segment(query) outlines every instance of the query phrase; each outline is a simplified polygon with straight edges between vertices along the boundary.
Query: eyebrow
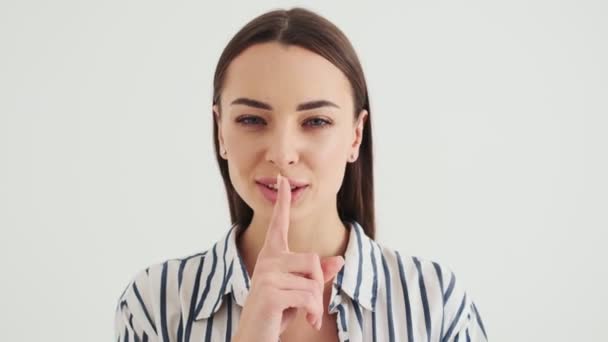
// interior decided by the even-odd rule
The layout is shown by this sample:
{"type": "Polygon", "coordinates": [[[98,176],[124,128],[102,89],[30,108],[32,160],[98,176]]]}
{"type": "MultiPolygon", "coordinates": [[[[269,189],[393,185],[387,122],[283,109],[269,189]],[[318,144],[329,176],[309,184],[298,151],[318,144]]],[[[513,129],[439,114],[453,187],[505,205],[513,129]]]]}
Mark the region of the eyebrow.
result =
{"type": "MultiPolygon", "coordinates": [[[[324,100],[315,100],[313,101],[305,102],[297,105],[296,111],[301,111],[310,110],[323,107],[330,107],[341,108],[334,103],[330,101],[324,100]]],[[[267,110],[273,110],[272,106],[266,103],[256,100],[248,98],[241,97],[231,102],[231,105],[244,105],[256,108],[267,110]]]]}

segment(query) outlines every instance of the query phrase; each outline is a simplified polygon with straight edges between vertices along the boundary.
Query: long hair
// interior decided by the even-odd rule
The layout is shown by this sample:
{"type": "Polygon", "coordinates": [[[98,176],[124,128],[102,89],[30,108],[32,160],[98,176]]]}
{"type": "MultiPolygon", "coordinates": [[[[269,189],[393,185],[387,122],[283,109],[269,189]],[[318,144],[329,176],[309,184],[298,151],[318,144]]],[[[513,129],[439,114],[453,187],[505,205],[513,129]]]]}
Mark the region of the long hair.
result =
{"type": "MultiPolygon", "coordinates": [[[[354,162],[347,164],[343,181],[337,196],[337,207],[339,216],[342,221],[356,220],[371,239],[375,239],[375,224],[371,112],[369,103],[367,87],[362,67],[351,43],[341,30],[328,20],[309,10],[295,7],[290,10],[274,10],[258,16],[244,26],[229,42],[221,54],[214,74],[213,93],[213,105],[217,105],[221,114],[221,103],[220,98],[224,84],[226,71],[231,61],[247,48],[255,44],[270,42],[276,42],[286,45],[295,45],[309,50],[325,58],[342,71],[351,84],[354,106],[354,120],[358,119],[359,114],[364,108],[369,113],[364,123],[362,142],[359,149],[359,158],[354,162]]],[[[217,162],[222,176],[227,194],[232,223],[246,228],[253,218],[253,211],[238,194],[230,181],[228,163],[219,153],[217,118],[213,114],[213,140],[217,162]]]]}

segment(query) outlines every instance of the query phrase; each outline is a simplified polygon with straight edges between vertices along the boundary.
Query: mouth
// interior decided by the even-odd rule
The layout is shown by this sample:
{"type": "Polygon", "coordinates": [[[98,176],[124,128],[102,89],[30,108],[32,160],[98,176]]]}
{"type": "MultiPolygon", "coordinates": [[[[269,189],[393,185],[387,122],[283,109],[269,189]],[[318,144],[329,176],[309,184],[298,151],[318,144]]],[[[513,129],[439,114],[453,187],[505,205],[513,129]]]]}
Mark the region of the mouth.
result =
{"type": "MultiPolygon", "coordinates": [[[[275,184],[266,184],[259,182],[257,182],[255,183],[270,190],[276,192],[278,191],[278,189],[275,184]]],[[[291,192],[293,193],[298,190],[308,187],[308,184],[304,184],[306,185],[298,186],[292,186],[291,188],[291,192]]]]}
{"type": "MultiPolygon", "coordinates": [[[[256,182],[257,187],[259,188],[264,198],[265,198],[269,201],[274,204],[276,202],[278,195],[278,191],[274,185],[275,184],[267,184],[256,182]]],[[[292,187],[291,192],[291,202],[292,204],[299,200],[304,192],[309,188],[308,184],[305,185],[292,187]]]]}

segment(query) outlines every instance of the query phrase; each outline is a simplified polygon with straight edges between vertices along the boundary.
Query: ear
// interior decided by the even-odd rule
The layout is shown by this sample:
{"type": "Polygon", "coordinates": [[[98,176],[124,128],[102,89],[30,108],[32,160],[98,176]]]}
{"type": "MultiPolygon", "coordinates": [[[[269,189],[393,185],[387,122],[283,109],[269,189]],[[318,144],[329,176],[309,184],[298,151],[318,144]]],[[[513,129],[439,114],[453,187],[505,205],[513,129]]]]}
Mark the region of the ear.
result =
{"type": "Polygon", "coordinates": [[[218,141],[219,149],[218,153],[223,159],[227,159],[222,154],[222,152],[225,148],[222,132],[221,127],[221,117],[218,105],[213,105],[213,113],[217,127],[218,133],[218,141]]]}
{"type": "Polygon", "coordinates": [[[367,120],[368,114],[367,110],[363,109],[359,114],[359,116],[354,128],[353,141],[351,147],[349,157],[354,154],[354,158],[353,162],[358,158],[359,150],[362,140],[365,121],[367,120]]]}

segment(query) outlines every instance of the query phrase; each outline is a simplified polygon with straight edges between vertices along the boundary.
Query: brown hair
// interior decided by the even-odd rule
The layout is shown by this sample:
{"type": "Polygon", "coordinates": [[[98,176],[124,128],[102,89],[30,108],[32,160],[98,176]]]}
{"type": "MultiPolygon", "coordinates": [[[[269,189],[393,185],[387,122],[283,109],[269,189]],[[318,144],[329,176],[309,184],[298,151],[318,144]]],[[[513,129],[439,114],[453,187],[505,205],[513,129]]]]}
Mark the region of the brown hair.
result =
{"type": "MultiPolygon", "coordinates": [[[[369,114],[364,124],[363,135],[358,158],[355,162],[347,164],[342,185],[337,195],[337,207],[339,216],[342,221],[356,220],[370,238],[375,239],[375,222],[373,176],[373,164],[371,115],[366,82],[362,68],[353,47],[341,30],[328,20],[315,13],[305,9],[296,7],[289,10],[274,10],[258,16],[244,26],[228,43],[220,57],[215,71],[213,89],[213,103],[221,110],[220,98],[223,88],[226,71],[231,61],[247,48],[257,43],[276,42],[287,45],[295,45],[309,50],[325,58],[342,71],[351,83],[354,105],[354,120],[358,119],[359,114],[364,108],[369,114]]],[[[213,140],[217,160],[227,193],[232,223],[245,228],[249,225],[253,216],[253,211],[236,192],[230,180],[227,161],[219,155],[218,129],[216,118],[213,114],[213,140]]]]}

